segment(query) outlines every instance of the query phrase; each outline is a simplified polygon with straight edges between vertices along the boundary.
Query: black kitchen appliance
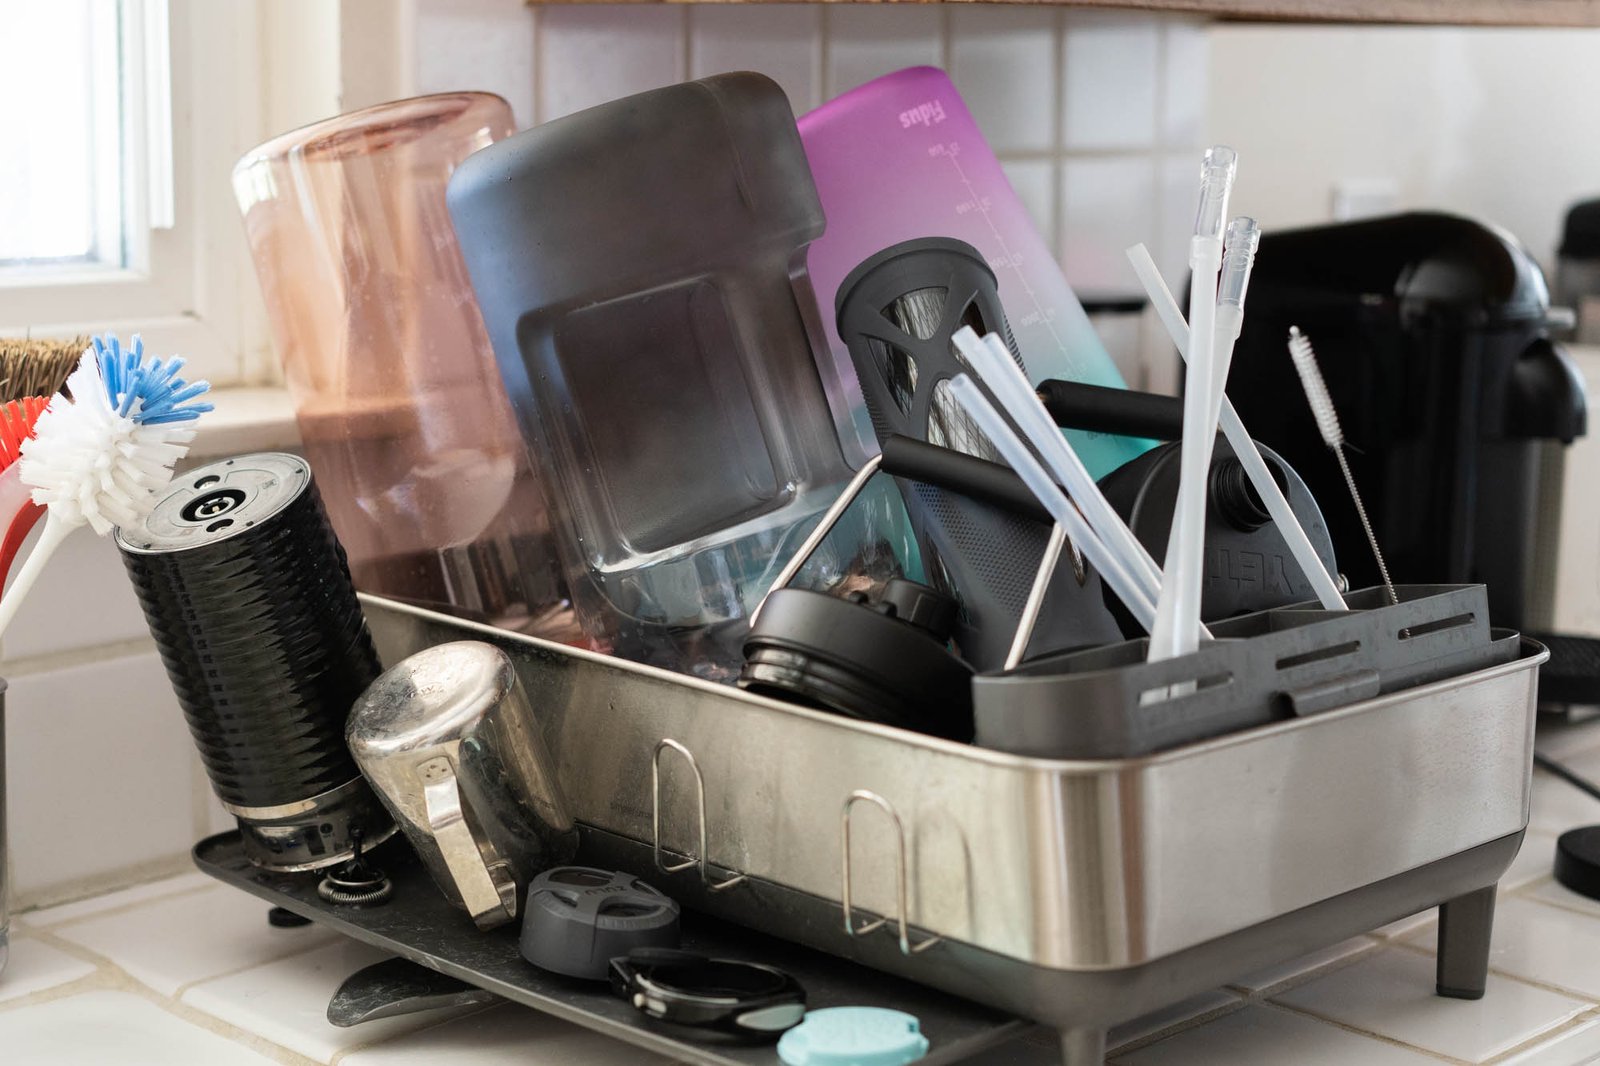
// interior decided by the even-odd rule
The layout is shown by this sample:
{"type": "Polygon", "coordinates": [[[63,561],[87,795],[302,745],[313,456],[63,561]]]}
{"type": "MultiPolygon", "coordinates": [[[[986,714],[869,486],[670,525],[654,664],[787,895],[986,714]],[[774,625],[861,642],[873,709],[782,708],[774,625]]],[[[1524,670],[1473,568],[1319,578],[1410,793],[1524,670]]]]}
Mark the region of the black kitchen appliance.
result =
{"type": "MultiPolygon", "coordinates": [[[[1373,585],[1379,577],[1336,463],[1321,439],[1285,348],[1289,327],[1296,324],[1311,337],[1349,443],[1348,456],[1396,582],[1487,583],[1493,623],[1520,628],[1539,616],[1540,567],[1553,564],[1553,553],[1541,548],[1541,524],[1550,522],[1550,508],[1540,506],[1545,453],[1587,432],[1583,382],[1565,353],[1548,339],[1549,296],[1540,267],[1511,234],[1479,221],[1442,213],[1411,213],[1263,235],[1252,276],[1249,307],[1232,365],[1227,391],[1252,434],[1271,446],[1302,474],[1323,507],[1335,548],[1353,587],[1373,585]]],[[[1533,634],[1551,646],[1552,658],[1542,673],[1541,699],[1562,703],[1600,702],[1600,641],[1533,634]]]]}

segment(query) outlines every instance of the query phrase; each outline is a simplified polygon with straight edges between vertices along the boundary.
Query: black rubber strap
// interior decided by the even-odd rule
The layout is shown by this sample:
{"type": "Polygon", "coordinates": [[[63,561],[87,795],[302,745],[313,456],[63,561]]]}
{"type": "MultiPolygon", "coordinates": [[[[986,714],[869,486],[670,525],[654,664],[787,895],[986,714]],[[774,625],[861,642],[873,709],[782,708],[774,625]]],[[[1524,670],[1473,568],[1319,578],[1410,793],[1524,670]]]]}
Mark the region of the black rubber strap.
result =
{"type": "Polygon", "coordinates": [[[1047,410],[1058,425],[1065,428],[1121,434],[1166,441],[1180,439],[1182,435],[1182,399],[1151,393],[1052,379],[1039,383],[1037,391],[1047,410]]]}
{"type": "Polygon", "coordinates": [[[909,480],[940,487],[1047,524],[1053,521],[1031,491],[1009,467],[900,435],[889,435],[882,444],[882,471],[909,480]]]}

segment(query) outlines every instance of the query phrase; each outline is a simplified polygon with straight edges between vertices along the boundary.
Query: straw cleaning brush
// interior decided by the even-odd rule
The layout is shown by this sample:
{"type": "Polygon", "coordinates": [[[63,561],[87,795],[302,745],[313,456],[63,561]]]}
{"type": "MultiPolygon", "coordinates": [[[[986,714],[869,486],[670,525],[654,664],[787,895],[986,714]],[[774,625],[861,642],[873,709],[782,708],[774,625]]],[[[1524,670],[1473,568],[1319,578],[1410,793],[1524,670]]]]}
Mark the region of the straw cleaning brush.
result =
{"type": "Polygon", "coordinates": [[[1292,326],[1289,333],[1288,348],[1322,438],[1336,457],[1361,523],[1372,550],[1390,603],[1397,604],[1398,600],[1383,556],[1344,452],[1344,436],[1329,392],[1309,340],[1298,328],[1292,326]]]}

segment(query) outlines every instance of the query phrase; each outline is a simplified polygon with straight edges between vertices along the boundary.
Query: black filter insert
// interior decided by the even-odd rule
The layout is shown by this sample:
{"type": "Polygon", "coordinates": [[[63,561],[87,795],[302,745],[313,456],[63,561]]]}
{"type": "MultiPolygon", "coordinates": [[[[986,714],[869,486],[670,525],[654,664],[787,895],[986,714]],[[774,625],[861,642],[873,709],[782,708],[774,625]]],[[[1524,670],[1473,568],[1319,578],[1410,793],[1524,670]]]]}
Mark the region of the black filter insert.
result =
{"type": "Polygon", "coordinates": [[[960,741],[972,739],[971,668],[947,648],[957,617],[957,603],[936,590],[902,579],[890,580],[877,602],[858,592],[843,598],[801,589],[780,589],[770,593],[747,639],[740,686],[757,693],[793,700],[859,719],[884,723],[960,741]]]}
{"type": "MultiPolygon", "coordinates": [[[[932,237],[899,243],[864,260],[842,281],[836,297],[837,329],[848,349],[881,447],[896,434],[983,460],[998,461],[999,453],[949,391],[948,380],[968,369],[950,338],[963,327],[1003,337],[1013,357],[1022,365],[1000,300],[995,275],[976,248],[956,239],[932,237]]],[[[933,584],[955,595],[961,605],[954,637],[963,657],[979,670],[999,668],[1004,661],[1048,538],[1050,524],[1030,521],[933,484],[901,480],[897,481],[933,584]]],[[[1049,622],[1037,630],[1040,647],[1061,647],[1051,642],[1049,622]]],[[[1062,575],[1057,590],[1064,594],[1071,575],[1062,575]]]]}
{"type": "Polygon", "coordinates": [[[344,742],[345,721],[355,700],[381,670],[348,571],[345,555],[330,526],[306,462],[294,455],[266,453],[220,461],[178,477],[142,524],[116,531],[118,546],[215,792],[238,820],[252,861],[277,869],[317,869],[350,859],[359,837],[374,845],[393,833],[393,823],[364,782],[344,742]]]}

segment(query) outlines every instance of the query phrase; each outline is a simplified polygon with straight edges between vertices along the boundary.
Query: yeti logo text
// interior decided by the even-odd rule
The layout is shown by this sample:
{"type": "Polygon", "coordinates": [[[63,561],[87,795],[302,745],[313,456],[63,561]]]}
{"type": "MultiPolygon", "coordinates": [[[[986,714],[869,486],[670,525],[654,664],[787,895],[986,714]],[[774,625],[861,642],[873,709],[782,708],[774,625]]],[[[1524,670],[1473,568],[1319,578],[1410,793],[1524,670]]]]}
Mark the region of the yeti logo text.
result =
{"type": "Polygon", "coordinates": [[[937,100],[930,100],[901,113],[899,119],[903,129],[908,129],[915,125],[931,126],[945,120],[945,112],[941,102],[937,100]]]}
{"type": "Polygon", "coordinates": [[[1235,588],[1260,589],[1270,594],[1287,595],[1292,593],[1292,588],[1286,573],[1282,555],[1219,548],[1214,550],[1216,560],[1211,578],[1213,582],[1231,581],[1235,588]]]}

